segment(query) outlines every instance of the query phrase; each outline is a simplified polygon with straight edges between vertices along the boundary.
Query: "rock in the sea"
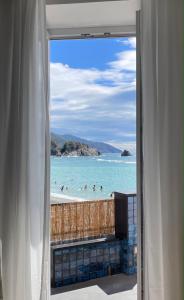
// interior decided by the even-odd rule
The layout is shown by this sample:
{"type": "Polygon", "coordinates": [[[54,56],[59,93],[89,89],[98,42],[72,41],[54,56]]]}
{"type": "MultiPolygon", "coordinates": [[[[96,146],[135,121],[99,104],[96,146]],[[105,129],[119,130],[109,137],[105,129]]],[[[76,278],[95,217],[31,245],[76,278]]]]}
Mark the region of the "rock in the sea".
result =
{"type": "Polygon", "coordinates": [[[97,150],[94,148],[88,146],[88,145],[77,142],[71,141],[67,141],[69,142],[65,142],[65,143],[61,149],[60,151],[62,156],[98,156],[102,154],[97,150]]]}
{"type": "Polygon", "coordinates": [[[60,148],[58,146],[54,141],[51,141],[51,155],[56,156],[61,156],[60,148]]]}
{"type": "Polygon", "coordinates": [[[122,158],[124,155],[124,157],[131,156],[131,155],[130,151],[129,151],[125,149],[121,154],[122,158]]]}

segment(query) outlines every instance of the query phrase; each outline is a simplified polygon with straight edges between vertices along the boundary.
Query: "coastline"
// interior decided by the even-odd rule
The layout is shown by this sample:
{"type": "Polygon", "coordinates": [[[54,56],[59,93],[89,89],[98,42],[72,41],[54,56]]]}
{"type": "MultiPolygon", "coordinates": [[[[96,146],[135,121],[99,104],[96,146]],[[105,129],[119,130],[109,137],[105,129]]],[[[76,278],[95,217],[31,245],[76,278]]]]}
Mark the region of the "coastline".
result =
{"type": "Polygon", "coordinates": [[[50,200],[51,204],[68,203],[73,202],[80,202],[85,201],[85,199],[77,197],[71,196],[65,195],[67,194],[51,193],[51,195],[50,200]]]}
{"type": "Polygon", "coordinates": [[[103,199],[105,198],[97,199],[87,199],[79,197],[70,196],[63,194],[51,193],[50,198],[50,204],[59,204],[63,203],[80,202],[95,201],[106,200],[110,200],[114,198],[107,198],[103,199]]]}

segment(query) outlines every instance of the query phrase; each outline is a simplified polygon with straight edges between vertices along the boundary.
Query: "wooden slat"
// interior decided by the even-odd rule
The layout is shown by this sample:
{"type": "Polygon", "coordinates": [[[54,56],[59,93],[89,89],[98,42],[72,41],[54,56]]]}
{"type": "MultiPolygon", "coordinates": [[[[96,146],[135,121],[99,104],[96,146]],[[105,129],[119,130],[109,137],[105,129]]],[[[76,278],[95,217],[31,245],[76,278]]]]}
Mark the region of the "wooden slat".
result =
{"type": "Polygon", "coordinates": [[[89,237],[98,237],[110,235],[114,234],[115,227],[114,204],[114,200],[110,199],[110,200],[89,201],[55,204],[51,205],[51,241],[59,241],[81,239],[89,237]]]}

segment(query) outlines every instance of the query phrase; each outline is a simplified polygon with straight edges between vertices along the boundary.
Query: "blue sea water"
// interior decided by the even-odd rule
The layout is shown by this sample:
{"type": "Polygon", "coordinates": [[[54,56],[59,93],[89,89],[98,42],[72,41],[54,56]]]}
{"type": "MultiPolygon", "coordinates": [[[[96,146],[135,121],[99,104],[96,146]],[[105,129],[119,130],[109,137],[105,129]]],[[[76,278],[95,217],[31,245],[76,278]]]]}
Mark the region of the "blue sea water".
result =
{"type": "Polygon", "coordinates": [[[104,154],[99,157],[51,157],[51,193],[63,194],[64,195],[78,197],[85,199],[100,199],[109,198],[112,192],[116,191],[119,192],[136,192],[136,156],[123,157],[119,154],[104,154]],[[61,193],[61,188],[64,184],[64,189],[61,193]],[[87,190],[83,189],[85,185],[87,185],[87,190]],[[95,191],[92,189],[95,184],[95,191]],[[103,189],[99,190],[102,185],[103,189]]]}

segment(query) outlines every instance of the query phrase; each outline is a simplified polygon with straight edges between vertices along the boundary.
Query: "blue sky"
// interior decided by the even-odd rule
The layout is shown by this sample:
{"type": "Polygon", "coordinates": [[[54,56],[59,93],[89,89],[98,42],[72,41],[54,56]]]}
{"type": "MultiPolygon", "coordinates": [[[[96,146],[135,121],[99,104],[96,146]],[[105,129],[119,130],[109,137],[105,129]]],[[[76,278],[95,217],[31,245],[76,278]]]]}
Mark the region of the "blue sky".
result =
{"type": "Polygon", "coordinates": [[[113,38],[109,39],[96,39],[53,41],[50,42],[50,67],[51,89],[51,100],[50,104],[51,118],[51,131],[61,134],[70,134],[91,140],[107,142],[122,149],[126,147],[135,149],[136,114],[136,108],[135,104],[136,94],[136,43],[135,38],[113,38]]]}

